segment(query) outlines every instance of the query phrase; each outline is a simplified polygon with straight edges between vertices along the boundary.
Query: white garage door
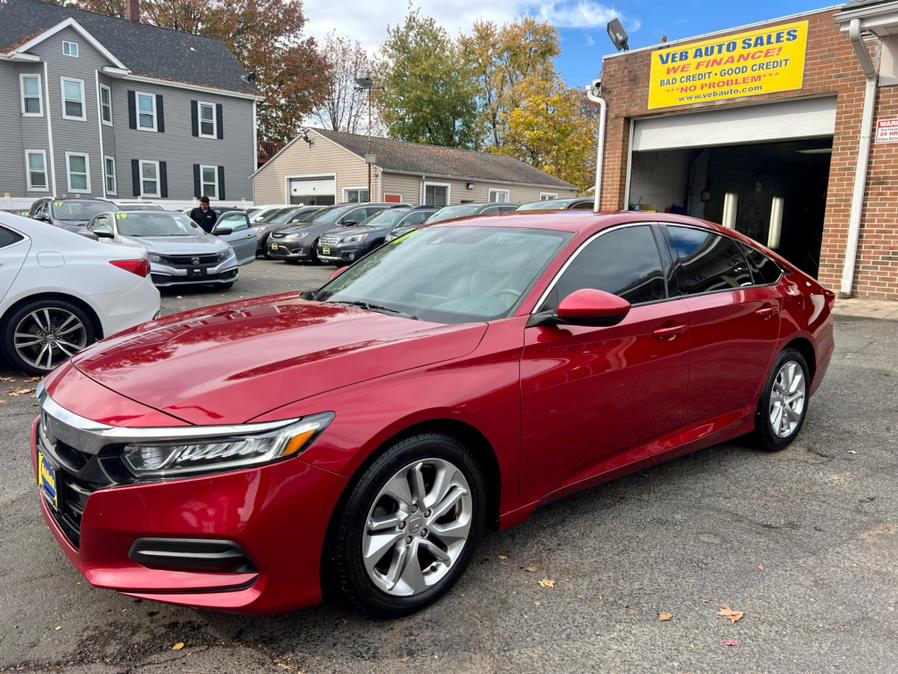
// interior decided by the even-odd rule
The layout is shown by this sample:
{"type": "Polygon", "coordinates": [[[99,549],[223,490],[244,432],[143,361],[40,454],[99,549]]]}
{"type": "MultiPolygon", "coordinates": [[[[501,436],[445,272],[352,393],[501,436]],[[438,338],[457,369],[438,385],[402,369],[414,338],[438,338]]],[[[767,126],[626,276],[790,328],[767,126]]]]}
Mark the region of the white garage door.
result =
{"type": "Polygon", "coordinates": [[[334,177],[303,177],[303,178],[289,178],[289,195],[291,203],[320,204],[335,203],[336,189],[336,181],[334,177]]]}
{"type": "Polygon", "coordinates": [[[659,150],[750,143],[805,138],[833,136],[835,127],[836,98],[828,97],[744,107],[697,112],[636,120],[632,142],[632,151],[659,150]]]}

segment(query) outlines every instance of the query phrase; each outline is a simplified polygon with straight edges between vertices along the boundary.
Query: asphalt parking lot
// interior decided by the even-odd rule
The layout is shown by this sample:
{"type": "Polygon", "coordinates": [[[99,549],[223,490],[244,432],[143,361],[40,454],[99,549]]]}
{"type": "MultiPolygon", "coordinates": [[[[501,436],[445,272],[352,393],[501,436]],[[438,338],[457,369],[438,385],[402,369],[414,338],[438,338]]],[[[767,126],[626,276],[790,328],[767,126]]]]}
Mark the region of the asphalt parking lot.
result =
{"type": "MultiPolygon", "coordinates": [[[[838,319],[837,352],[824,385],[811,404],[808,421],[795,444],[780,454],[763,454],[740,442],[711,448],[542,508],[531,520],[507,532],[489,534],[467,575],[441,603],[419,614],[396,622],[369,622],[335,601],[286,616],[256,618],[218,615],[134,600],[91,588],[71,566],[42,522],[29,458],[28,431],[36,409],[31,394],[14,394],[35,384],[0,365],[0,459],[4,468],[0,499],[0,671],[131,672],[574,672],[597,671],[626,672],[893,672],[898,661],[898,321],[838,319]],[[718,613],[724,605],[745,615],[736,623],[718,613]]],[[[229,292],[185,291],[164,296],[165,313],[256,295],[315,286],[332,270],[260,261],[243,270],[238,284],[229,292]]]]}

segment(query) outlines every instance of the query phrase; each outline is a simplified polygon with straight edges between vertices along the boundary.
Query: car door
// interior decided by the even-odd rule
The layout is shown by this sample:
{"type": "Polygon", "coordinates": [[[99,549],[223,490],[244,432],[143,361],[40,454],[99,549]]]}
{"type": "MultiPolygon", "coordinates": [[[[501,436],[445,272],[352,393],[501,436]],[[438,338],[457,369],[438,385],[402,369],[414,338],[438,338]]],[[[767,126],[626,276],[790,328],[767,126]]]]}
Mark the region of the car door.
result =
{"type": "MultiPolygon", "coordinates": [[[[624,321],[612,327],[556,326],[526,327],[521,365],[522,407],[523,490],[551,484],[553,490],[664,450],[664,446],[650,445],[682,425],[690,359],[690,341],[684,300],[671,296],[670,260],[660,234],[651,224],[626,225],[601,232],[573,256],[536,311],[553,310],[565,296],[580,288],[595,288],[621,296],[633,305],[624,321]]],[[[533,501],[545,494],[531,493],[533,501]]]]}
{"type": "Polygon", "coordinates": [[[0,303],[5,298],[18,274],[30,248],[31,241],[23,235],[4,226],[0,226],[0,303]]]}
{"type": "Polygon", "coordinates": [[[670,247],[679,291],[685,298],[688,306],[693,355],[685,419],[687,423],[705,421],[726,424],[729,417],[753,413],[760,387],[766,379],[780,332],[780,317],[783,299],[778,285],[754,285],[749,266],[739,245],[730,237],[701,228],[669,224],[664,227],[670,247]]]}
{"type": "Polygon", "coordinates": [[[257,241],[255,231],[251,229],[246,213],[238,212],[231,212],[221,215],[212,232],[229,243],[233,249],[240,265],[245,265],[255,260],[257,245],[257,241]],[[230,233],[222,235],[216,233],[222,229],[231,229],[230,233]]]}

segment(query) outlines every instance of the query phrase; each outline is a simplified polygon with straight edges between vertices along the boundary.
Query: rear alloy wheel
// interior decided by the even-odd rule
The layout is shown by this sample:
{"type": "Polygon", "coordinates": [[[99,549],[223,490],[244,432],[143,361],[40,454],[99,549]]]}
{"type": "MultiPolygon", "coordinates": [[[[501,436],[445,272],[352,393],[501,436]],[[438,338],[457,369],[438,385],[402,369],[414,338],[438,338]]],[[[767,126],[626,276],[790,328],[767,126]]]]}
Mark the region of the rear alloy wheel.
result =
{"type": "Polygon", "coordinates": [[[96,340],[93,323],[81,308],[63,300],[38,300],[24,305],[14,312],[5,323],[2,338],[4,352],[13,365],[30,374],[45,375],[96,340]]]}
{"type": "Polygon", "coordinates": [[[770,451],[779,451],[789,445],[799,433],[806,417],[809,392],[809,370],[805,359],[799,351],[792,349],[786,349],[775,362],[759,404],[756,423],[756,432],[761,448],[770,451]]]}
{"type": "Polygon", "coordinates": [[[386,451],[362,475],[354,487],[338,520],[334,540],[334,564],[340,589],[365,613],[381,617],[398,617],[424,608],[439,599],[459,578],[470,561],[483,527],[485,502],[480,468],[464,447],[453,438],[435,434],[425,434],[401,441],[386,451]]]}

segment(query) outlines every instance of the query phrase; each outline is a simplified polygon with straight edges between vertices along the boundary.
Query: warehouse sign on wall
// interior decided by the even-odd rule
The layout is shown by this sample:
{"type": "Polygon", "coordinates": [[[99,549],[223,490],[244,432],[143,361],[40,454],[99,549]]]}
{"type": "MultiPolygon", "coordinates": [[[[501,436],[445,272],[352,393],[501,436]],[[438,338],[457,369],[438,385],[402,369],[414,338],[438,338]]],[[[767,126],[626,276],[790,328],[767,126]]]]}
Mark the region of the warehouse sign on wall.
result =
{"type": "Polygon", "coordinates": [[[685,45],[677,45],[652,52],[648,109],[672,107],[802,89],[808,33],[808,21],[799,21],[750,31],[685,45]]]}

